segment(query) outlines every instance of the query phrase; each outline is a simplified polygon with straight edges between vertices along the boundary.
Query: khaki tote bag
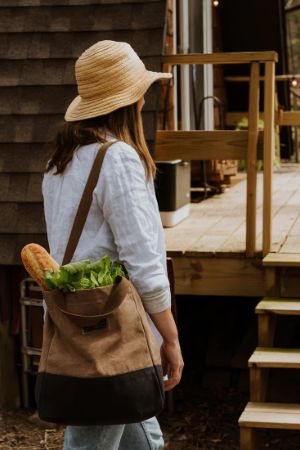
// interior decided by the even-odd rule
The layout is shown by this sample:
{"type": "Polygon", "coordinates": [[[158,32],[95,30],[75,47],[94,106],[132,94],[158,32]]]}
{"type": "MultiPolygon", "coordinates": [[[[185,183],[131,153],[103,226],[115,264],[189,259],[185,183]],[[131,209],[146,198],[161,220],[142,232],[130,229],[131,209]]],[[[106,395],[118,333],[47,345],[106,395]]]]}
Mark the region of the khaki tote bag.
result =
{"type": "MultiPolygon", "coordinates": [[[[160,350],[151,330],[139,295],[131,282],[125,278],[119,276],[114,284],[100,288],[81,290],[70,293],[54,290],[43,292],[47,307],[44,326],[42,351],[36,383],[36,395],[37,407],[40,418],[46,421],[68,425],[93,425],[122,424],[139,422],[158,414],[163,407],[164,395],[160,350]]],[[[103,159],[107,150],[112,142],[103,145],[98,152],[87,182],[74,222],[64,257],[63,264],[69,263],[73,256],[91,204],[93,191],[99,177],[103,159]]]]}

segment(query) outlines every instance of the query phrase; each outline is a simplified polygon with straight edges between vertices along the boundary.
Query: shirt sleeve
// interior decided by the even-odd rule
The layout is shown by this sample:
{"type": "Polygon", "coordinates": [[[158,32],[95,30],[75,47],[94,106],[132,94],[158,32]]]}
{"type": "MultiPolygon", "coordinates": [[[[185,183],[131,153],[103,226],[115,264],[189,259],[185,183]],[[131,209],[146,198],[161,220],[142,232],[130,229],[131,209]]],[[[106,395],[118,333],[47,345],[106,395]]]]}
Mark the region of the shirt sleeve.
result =
{"type": "Polygon", "coordinates": [[[95,191],[98,203],[103,212],[104,218],[107,222],[112,232],[120,260],[126,268],[130,279],[140,295],[146,310],[149,314],[160,312],[170,307],[171,299],[169,281],[161,259],[166,255],[161,255],[157,249],[158,229],[161,223],[158,209],[154,207],[147,185],[144,166],[135,150],[124,142],[117,142],[106,152],[98,184],[95,191]]]}

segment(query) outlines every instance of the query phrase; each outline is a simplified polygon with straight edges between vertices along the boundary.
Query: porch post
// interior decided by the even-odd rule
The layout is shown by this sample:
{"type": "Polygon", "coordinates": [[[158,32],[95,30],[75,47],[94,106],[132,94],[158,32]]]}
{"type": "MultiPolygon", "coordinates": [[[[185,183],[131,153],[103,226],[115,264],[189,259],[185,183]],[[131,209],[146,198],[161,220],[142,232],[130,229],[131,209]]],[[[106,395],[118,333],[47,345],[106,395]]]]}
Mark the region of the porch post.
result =
{"type": "Polygon", "coordinates": [[[275,98],[275,61],[267,61],[265,64],[265,77],[264,86],[265,90],[264,95],[264,176],[263,185],[264,189],[263,196],[263,256],[264,256],[271,251],[272,237],[272,180],[273,170],[274,148],[275,139],[274,138],[274,120],[275,98]]]}
{"type": "Polygon", "coordinates": [[[250,257],[254,256],[256,245],[256,198],[257,176],[257,149],[258,135],[259,113],[259,62],[252,62],[251,65],[250,79],[249,100],[248,129],[247,167],[247,201],[246,224],[246,256],[250,257]]]}

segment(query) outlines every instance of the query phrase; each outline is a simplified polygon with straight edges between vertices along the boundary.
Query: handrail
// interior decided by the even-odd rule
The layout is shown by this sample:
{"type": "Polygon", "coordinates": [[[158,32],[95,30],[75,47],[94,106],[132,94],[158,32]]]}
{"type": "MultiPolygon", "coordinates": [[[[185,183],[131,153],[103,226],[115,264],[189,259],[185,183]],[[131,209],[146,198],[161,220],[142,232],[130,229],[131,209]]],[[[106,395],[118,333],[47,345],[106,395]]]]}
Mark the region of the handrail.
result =
{"type": "MultiPolygon", "coordinates": [[[[300,126],[300,111],[296,110],[287,110],[279,109],[279,111],[275,111],[275,124],[281,126],[300,126]]],[[[248,117],[248,112],[236,111],[226,113],[226,124],[229,126],[235,126],[239,120],[245,117],[248,117]]],[[[285,82],[294,80],[299,81],[300,79],[300,74],[283,74],[275,76],[275,82],[285,82]]],[[[250,78],[249,76],[228,76],[224,77],[225,81],[232,82],[249,82],[250,78]]],[[[266,77],[260,76],[258,81],[264,81],[266,77]]],[[[264,114],[260,112],[260,118],[263,119],[264,118],[264,114]]],[[[295,95],[292,89],[291,93],[295,95]]]]}
{"type": "MultiPolygon", "coordinates": [[[[264,172],[263,185],[263,241],[262,243],[264,256],[271,251],[272,221],[272,180],[274,149],[274,121],[275,99],[275,64],[278,60],[278,54],[274,51],[268,51],[266,52],[222,53],[200,54],[187,54],[167,55],[163,56],[163,63],[172,65],[185,64],[201,64],[250,64],[249,114],[248,127],[248,137],[246,145],[247,151],[247,182],[246,227],[246,256],[250,257],[254,256],[256,248],[256,193],[257,175],[256,171],[258,146],[260,141],[260,134],[258,129],[260,84],[259,67],[261,63],[264,65],[265,73],[263,78],[264,86],[264,110],[265,124],[263,132],[263,156],[264,164],[263,168],[264,172]]],[[[181,152],[175,152],[185,160],[185,152],[181,147],[181,152]]],[[[164,148],[166,156],[170,156],[172,152],[168,151],[164,148]]],[[[215,134],[217,142],[221,134],[215,134]]],[[[225,133],[224,138],[229,135],[225,133]]],[[[158,144],[162,146],[161,140],[158,144]]]]}
{"type": "MultiPolygon", "coordinates": [[[[293,111],[295,110],[284,110],[280,109],[280,110],[275,112],[275,124],[281,126],[300,126],[300,110],[293,111]]],[[[248,118],[248,112],[236,111],[234,112],[227,112],[225,115],[225,122],[227,126],[232,127],[236,126],[240,120],[244,118],[248,118]]],[[[259,114],[260,119],[264,120],[264,113],[259,114]]]]}
{"type": "Polygon", "coordinates": [[[164,55],[161,61],[165,64],[174,64],[172,65],[181,64],[211,64],[215,65],[226,64],[245,64],[255,62],[278,62],[278,54],[274,51],[267,51],[265,52],[250,52],[212,53],[203,54],[195,53],[184,54],[164,55]]]}
{"type": "MultiPolygon", "coordinates": [[[[176,130],[157,130],[156,137],[155,160],[160,161],[183,159],[183,153],[186,160],[231,160],[243,160],[247,159],[248,131],[244,130],[239,131],[231,130],[176,130]]],[[[257,153],[258,159],[263,159],[263,131],[258,131],[257,153]]]]}
{"type": "MultiPolygon", "coordinates": [[[[280,75],[276,75],[275,77],[275,81],[280,81],[300,80],[300,74],[294,74],[296,75],[288,74],[284,74],[280,75]]],[[[223,78],[225,81],[234,82],[245,82],[250,80],[250,77],[248,76],[227,76],[223,78]]],[[[260,81],[264,81],[265,77],[264,76],[260,76],[259,79],[260,81]]]]}

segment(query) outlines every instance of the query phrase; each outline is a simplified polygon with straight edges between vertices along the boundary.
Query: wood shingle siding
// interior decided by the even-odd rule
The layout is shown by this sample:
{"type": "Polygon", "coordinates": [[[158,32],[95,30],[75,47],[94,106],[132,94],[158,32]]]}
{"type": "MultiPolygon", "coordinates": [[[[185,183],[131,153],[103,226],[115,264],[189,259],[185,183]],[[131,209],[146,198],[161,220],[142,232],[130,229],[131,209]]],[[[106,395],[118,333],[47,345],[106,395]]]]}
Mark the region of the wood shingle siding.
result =
{"type": "MultiPolygon", "coordinates": [[[[42,174],[40,173],[0,173],[0,196],[8,202],[42,202],[42,197],[41,190],[42,174]]],[[[1,205],[3,207],[3,201],[1,205]]]]}
{"type": "Polygon", "coordinates": [[[60,58],[76,58],[87,48],[94,43],[101,40],[112,40],[129,42],[137,53],[142,57],[156,55],[160,55],[161,51],[161,37],[152,29],[147,30],[122,30],[118,31],[68,32],[55,32],[51,33],[47,32],[12,33],[2,34],[0,45],[0,59],[37,59],[60,58]]]}
{"type": "MultiPolygon", "coordinates": [[[[50,140],[53,136],[56,125],[63,121],[63,115],[57,114],[51,114],[51,117],[49,114],[21,115],[0,115],[0,143],[7,143],[13,141],[16,143],[43,143],[50,140]]],[[[151,111],[149,112],[146,111],[143,115],[144,121],[144,128],[146,139],[151,141],[155,127],[154,115],[151,111]]]]}
{"type": "MultiPolygon", "coordinates": [[[[0,238],[0,265],[20,264],[20,249],[29,242],[36,242],[47,247],[46,232],[43,210],[41,187],[42,175],[47,159],[46,143],[52,139],[56,125],[63,120],[63,116],[67,106],[77,94],[75,83],[74,64],[79,55],[87,48],[99,40],[108,39],[129,42],[142,58],[147,68],[156,71],[161,71],[161,57],[163,50],[166,15],[166,0],[1,0],[0,7],[0,198],[1,205],[0,238]]],[[[147,93],[143,116],[146,137],[151,147],[153,143],[156,129],[156,116],[159,97],[159,86],[157,82],[147,93]]]]}
{"type": "MultiPolygon", "coordinates": [[[[1,66],[0,77],[0,86],[5,86],[9,87],[14,86],[25,86],[54,85],[58,86],[71,84],[72,86],[75,82],[74,66],[76,59],[53,59],[44,59],[16,60],[4,59],[0,61],[1,66]]],[[[149,70],[156,70],[160,66],[161,56],[149,56],[142,59],[149,70]]]]}
{"type": "MultiPolygon", "coordinates": [[[[24,86],[0,87],[0,96],[1,100],[0,107],[0,115],[21,114],[64,114],[65,110],[66,104],[70,103],[77,94],[75,86],[71,85],[67,85],[63,86],[59,85],[46,85],[42,86],[24,86]]],[[[157,100],[156,96],[152,95],[147,100],[147,102],[143,108],[146,113],[155,109],[157,100]]]]}
{"type": "Polygon", "coordinates": [[[0,232],[10,234],[19,233],[21,234],[25,229],[27,233],[45,233],[45,229],[44,220],[41,220],[43,213],[43,206],[41,202],[37,203],[31,202],[32,203],[11,202],[7,203],[1,202],[1,211],[0,232]]]}
{"type": "MultiPolygon", "coordinates": [[[[24,143],[0,143],[0,173],[8,174],[17,172],[24,173],[41,173],[44,169],[47,160],[45,152],[42,148],[45,144],[33,143],[28,144],[24,143]],[[25,160],[26,164],[23,164],[25,160]]],[[[4,198],[2,194],[0,194],[0,201],[4,198]]]]}
{"type": "Polygon", "coordinates": [[[164,5],[160,1],[155,8],[152,3],[124,4],[120,14],[120,5],[116,4],[105,5],[83,6],[77,6],[70,16],[70,6],[60,6],[53,9],[53,6],[37,7],[28,7],[24,12],[24,8],[1,8],[1,32],[7,33],[42,32],[62,32],[77,31],[88,32],[101,30],[101,32],[107,31],[111,32],[128,31],[128,24],[130,24],[130,31],[149,29],[149,23],[152,29],[161,27],[161,18],[164,13],[164,5]]]}
{"type": "Polygon", "coordinates": [[[17,265],[21,264],[20,259],[20,249],[30,242],[34,242],[39,244],[46,248],[48,245],[46,235],[42,234],[38,235],[37,233],[32,234],[28,232],[23,234],[15,232],[14,234],[8,234],[1,231],[0,237],[1,260],[3,260],[3,265],[17,265]]]}
{"type": "Polygon", "coordinates": [[[88,5],[90,6],[95,5],[116,4],[120,4],[120,5],[128,3],[132,3],[136,4],[143,3],[156,3],[162,0],[118,0],[119,1],[113,0],[1,0],[0,8],[3,7],[9,7],[32,6],[62,6],[66,5],[69,6],[88,5]]]}

